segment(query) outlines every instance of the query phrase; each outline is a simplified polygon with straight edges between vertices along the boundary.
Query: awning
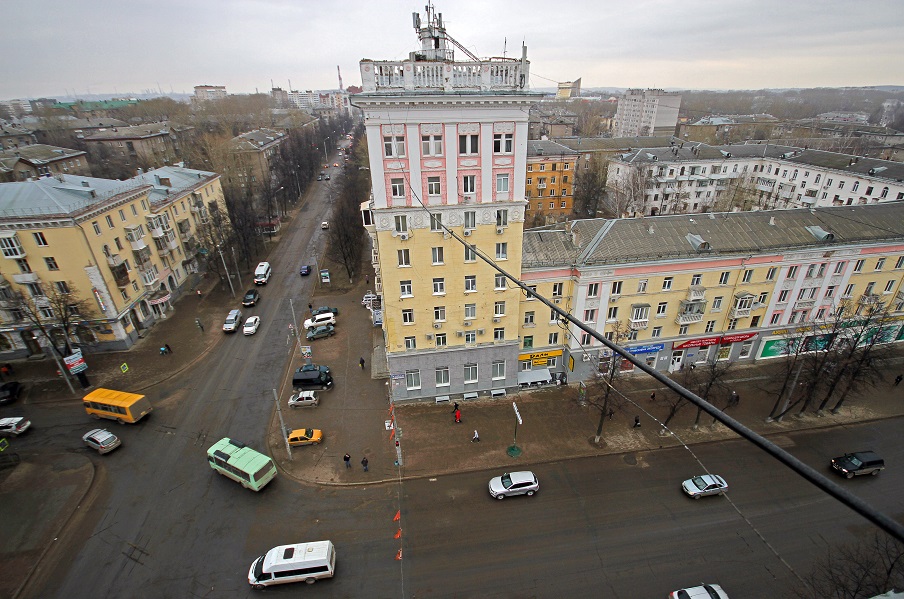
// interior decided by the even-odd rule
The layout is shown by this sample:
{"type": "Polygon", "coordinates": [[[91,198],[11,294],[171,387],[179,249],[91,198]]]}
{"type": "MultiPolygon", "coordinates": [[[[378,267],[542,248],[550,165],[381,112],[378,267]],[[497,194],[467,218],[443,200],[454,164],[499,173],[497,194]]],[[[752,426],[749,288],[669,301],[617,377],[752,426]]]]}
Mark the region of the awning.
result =
{"type": "Polygon", "coordinates": [[[161,290],[159,290],[151,296],[147,302],[151,305],[156,305],[164,303],[171,299],[171,293],[161,290]]]}
{"type": "Polygon", "coordinates": [[[519,385],[524,385],[544,383],[550,383],[552,379],[550,372],[548,368],[539,368],[531,370],[521,371],[518,374],[518,381],[519,385]]]}

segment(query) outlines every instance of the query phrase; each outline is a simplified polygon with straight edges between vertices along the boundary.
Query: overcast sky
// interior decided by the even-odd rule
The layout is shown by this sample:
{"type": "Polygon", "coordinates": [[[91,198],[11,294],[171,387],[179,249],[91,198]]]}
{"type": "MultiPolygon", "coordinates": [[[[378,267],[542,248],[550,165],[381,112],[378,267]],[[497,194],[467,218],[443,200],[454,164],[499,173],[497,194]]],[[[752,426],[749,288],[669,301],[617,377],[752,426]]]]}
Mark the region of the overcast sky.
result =
{"type": "MultiPolygon", "coordinates": [[[[698,89],[737,89],[904,84],[904,4],[899,0],[721,0],[569,0],[450,0],[437,4],[451,36],[480,57],[501,56],[507,39],[507,56],[518,56],[524,40],[531,63],[531,87],[554,87],[556,82],[583,78],[583,87],[645,87],[698,89]]],[[[190,93],[199,84],[225,85],[229,93],[267,91],[272,79],[277,86],[302,90],[338,88],[337,65],[341,68],[344,86],[360,85],[359,59],[399,60],[418,47],[410,13],[423,10],[425,1],[375,0],[34,0],[17,3],[15,11],[7,11],[0,49],[4,64],[0,85],[0,99],[94,93],[137,93],[153,89],[190,93]]]]}

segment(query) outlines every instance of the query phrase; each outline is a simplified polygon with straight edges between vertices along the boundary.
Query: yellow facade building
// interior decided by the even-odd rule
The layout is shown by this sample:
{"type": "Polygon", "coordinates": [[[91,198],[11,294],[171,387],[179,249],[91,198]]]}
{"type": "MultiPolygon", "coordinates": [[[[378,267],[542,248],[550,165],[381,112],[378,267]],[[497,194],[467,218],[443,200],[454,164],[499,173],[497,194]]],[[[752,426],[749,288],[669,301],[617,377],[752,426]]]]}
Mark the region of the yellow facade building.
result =
{"type": "Polygon", "coordinates": [[[564,219],[572,215],[575,177],[575,169],[580,154],[556,142],[543,140],[530,140],[527,149],[527,167],[525,187],[527,203],[526,210],[526,219],[528,223],[546,224],[564,219]]]}
{"type": "Polygon", "coordinates": [[[25,307],[36,309],[48,330],[60,316],[54,313],[53,298],[71,295],[83,307],[70,341],[95,351],[128,349],[138,338],[139,332],[172,308],[172,301],[191,285],[198,268],[198,255],[203,247],[202,235],[206,227],[227,216],[218,174],[176,167],[164,167],[124,181],[65,175],[24,182],[0,184],[0,357],[17,358],[44,352],[49,341],[36,333],[37,328],[27,317],[25,307]]]}

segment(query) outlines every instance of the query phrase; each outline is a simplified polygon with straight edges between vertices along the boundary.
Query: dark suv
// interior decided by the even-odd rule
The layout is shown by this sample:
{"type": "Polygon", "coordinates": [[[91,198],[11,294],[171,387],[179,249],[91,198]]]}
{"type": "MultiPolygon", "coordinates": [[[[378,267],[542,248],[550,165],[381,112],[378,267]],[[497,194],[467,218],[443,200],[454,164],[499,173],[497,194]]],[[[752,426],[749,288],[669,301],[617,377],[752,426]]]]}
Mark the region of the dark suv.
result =
{"type": "Polygon", "coordinates": [[[856,452],[849,453],[831,460],[831,465],[832,469],[850,479],[856,476],[869,474],[876,475],[885,468],[884,460],[875,453],[871,451],[856,452]]]}

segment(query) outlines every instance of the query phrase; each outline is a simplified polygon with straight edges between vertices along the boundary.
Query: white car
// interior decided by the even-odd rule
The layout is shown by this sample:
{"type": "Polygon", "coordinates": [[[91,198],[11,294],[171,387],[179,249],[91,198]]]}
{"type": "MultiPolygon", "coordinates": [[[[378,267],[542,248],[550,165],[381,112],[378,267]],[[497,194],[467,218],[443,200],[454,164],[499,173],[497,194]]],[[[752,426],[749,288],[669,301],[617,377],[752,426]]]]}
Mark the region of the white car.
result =
{"type": "Polygon", "coordinates": [[[721,476],[706,474],[686,480],[682,484],[682,488],[686,494],[695,499],[708,495],[721,495],[727,490],[728,486],[726,482],[721,476]]]}
{"type": "Polygon", "coordinates": [[[243,335],[252,335],[256,333],[259,327],[261,320],[259,316],[250,316],[245,322],[243,329],[243,335]]]}
{"type": "Polygon", "coordinates": [[[242,322],[242,315],[241,311],[236,309],[237,310],[231,310],[228,315],[223,326],[223,331],[228,333],[236,331],[242,322]]]}
{"type": "Polygon", "coordinates": [[[302,327],[307,330],[317,327],[327,325],[335,325],[336,323],[335,315],[329,312],[325,312],[316,315],[311,318],[305,320],[302,327]]]}
{"type": "Polygon", "coordinates": [[[506,473],[501,476],[491,479],[489,483],[489,492],[492,497],[500,500],[510,495],[526,495],[531,496],[539,490],[539,483],[537,478],[532,471],[520,471],[516,472],[506,473]]]}
{"type": "Polygon", "coordinates": [[[292,394],[288,401],[288,406],[293,408],[302,407],[315,407],[320,403],[314,391],[299,391],[292,394]]]}
{"type": "Polygon", "coordinates": [[[325,230],[329,229],[329,225],[328,221],[322,221],[321,225],[321,229],[325,230]]]}
{"type": "Polygon", "coordinates": [[[5,435],[17,436],[27,430],[31,425],[30,421],[22,417],[8,417],[0,419],[0,436],[7,436],[5,435]]]}
{"type": "Polygon", "coordinates": [[[85,434],[82,439],[87,446],[97,451],[101,454],[109,453],[121,445],[120,439],[115,435],[104,429],[94,429],[85,434]]]}
{"type": "Polygon", "coordinates": [[[703,585],[695,587],[678,590],[669,594],[669,599],[729,599],[728,595],[724,592],[720,586],[716,584],[703,584],[703,585]]]}
{"type": "Polygon", "coordinates": [[[361,302],[363,306],[367,307],[371,307],[373,301],[377,299],[377,295],[371,291],[367,291],[363,297],[361,302]]]}

